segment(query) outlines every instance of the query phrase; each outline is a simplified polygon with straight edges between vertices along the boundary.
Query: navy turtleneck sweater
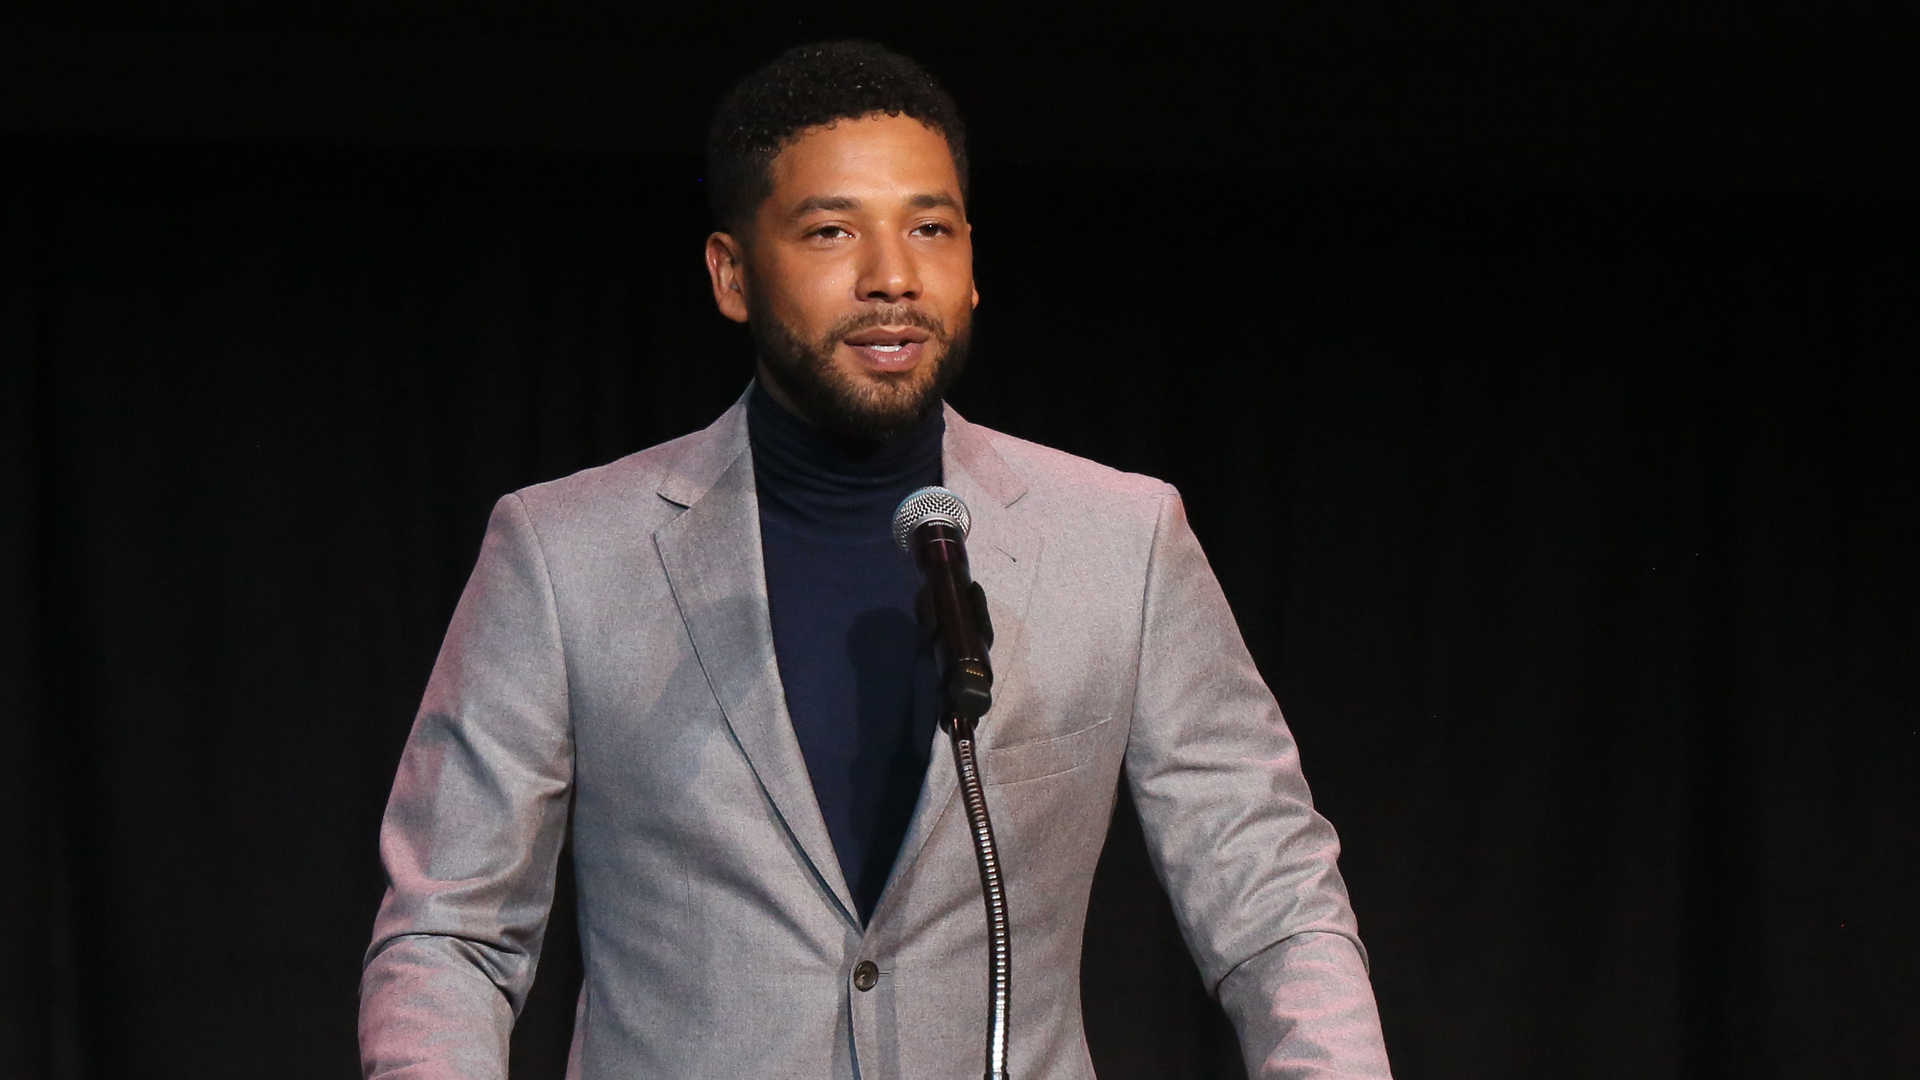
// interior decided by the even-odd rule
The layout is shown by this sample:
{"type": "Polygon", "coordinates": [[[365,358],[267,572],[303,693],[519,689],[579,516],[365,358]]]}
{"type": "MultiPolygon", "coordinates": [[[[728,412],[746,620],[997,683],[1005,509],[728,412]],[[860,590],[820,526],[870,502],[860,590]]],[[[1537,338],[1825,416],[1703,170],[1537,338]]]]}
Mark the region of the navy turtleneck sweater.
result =
{"type": "Polygon", "coordinates": [[[915,429],[879,447],[853,448],[792,415],[756,383],[749,396],[748,413],[773,639],[788,709],[833,846],[864,923],[870,918],[898,853],[923,782],[937,718],[937,685],[930,655],[921,643],[913,611],[920,576],[891,538],[891,516],[901,500],[918,487],[940,483],[944,415],[937,409],[915,429]]]}

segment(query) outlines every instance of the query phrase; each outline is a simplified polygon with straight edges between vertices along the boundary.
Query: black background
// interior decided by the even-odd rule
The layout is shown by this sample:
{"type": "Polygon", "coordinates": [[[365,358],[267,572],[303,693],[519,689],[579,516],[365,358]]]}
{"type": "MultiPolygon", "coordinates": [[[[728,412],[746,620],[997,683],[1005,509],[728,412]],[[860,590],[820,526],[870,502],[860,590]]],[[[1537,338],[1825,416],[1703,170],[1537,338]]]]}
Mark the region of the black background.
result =
{"type": "MultiPolygon", "coordinates": [[[[594,4],[11,4],[0,22],[0,1077],[351,1077],[357,969],[381,886],[372,837],[413,707],[496,496],[705,425],[748,377],[744,340],[712,311],[700,270],[699,130],[717,93],[786,43],[857,32],[915,52],[952,84],[974,123],[980,320],[976,365],[954,400],[974,420],[1179,484],[1254,651],[1293,722],[1320,805],[1336,823],[1400,1077],[1885,1077],[1920,1074],[1920,787],[1919,548],[1920,264],[1916,262],[1913,15],[1895,4],[1419,5],[1404,0],[1258,13],[1185,5],[1167,12],[745,8],[681,14],[594,4]]],[[[1088,1037],[1103,1078],[1236,1076],[1231,1034],[1199,989],[1123,803],[1095,891],[1084,974],[1088,1037]]],[[[558,1076],[577,970],[566,910],[515,1045],[515,1077],[558,1076]]]]}

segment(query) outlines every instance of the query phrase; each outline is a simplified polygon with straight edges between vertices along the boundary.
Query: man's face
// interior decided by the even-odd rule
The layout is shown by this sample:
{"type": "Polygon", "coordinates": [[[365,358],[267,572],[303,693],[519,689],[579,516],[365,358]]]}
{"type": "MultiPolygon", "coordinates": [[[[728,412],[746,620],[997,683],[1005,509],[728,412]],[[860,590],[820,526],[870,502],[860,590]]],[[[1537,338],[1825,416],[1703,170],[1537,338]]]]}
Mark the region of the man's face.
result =
{"type": "Polygon", "coordinates": [[[977,293],[973,282],[971,239],[957,175],[944,137],[914,119],[883,114],[807,130],[772,161],[773,194],[760,206],[750,238],[717,233],[708,239],[707,260],[717,304],[726,316],[751,325],[759,355],[759,374],[771,393],[815,424],[845,438],[877,442],[909,428],[939,402],[963,360],[977,293]]]}

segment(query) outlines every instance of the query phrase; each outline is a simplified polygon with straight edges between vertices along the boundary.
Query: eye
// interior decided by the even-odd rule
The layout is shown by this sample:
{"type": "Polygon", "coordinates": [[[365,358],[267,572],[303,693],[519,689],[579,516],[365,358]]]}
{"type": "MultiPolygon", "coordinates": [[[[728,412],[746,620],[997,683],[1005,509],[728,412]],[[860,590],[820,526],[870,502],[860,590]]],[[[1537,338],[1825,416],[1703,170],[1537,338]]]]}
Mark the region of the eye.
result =
{"type": "Polygon", "coordinates": [[[914,235],[931,237],[932,236],[950,235],[954,232],[950,226],[942,222],[933,221],[924,223],[919,226],[913,231],[914,235]]]}
{"type": "Polygon", "coordinates": [[[852,235],[841,225],[830,224],[821,226],[811,231],[809,235],[816,238],[832,240],[852,235]]]}

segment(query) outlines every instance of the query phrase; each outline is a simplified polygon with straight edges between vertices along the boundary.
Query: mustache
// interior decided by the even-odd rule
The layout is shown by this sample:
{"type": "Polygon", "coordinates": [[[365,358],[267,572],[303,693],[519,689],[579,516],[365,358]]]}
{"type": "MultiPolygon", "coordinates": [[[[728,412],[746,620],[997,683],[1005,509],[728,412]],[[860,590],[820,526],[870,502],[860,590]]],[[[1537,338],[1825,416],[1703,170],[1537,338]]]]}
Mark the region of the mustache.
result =
{"type": "Polygon", "coordinates": [[[829,348],[847,336],[865,329],[887,326],[895,327],[910,326],[924,330],[943,345],[950,343],[950,336],[943,321],[919,309],[902,304],[867,310],[840,320],[823,337],[829,348]]]}

